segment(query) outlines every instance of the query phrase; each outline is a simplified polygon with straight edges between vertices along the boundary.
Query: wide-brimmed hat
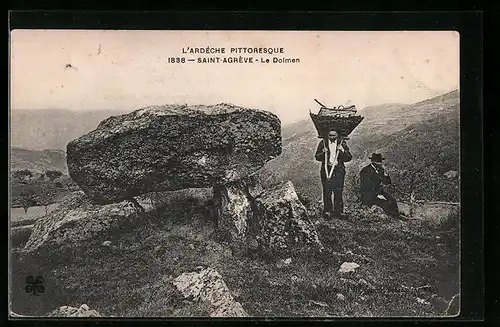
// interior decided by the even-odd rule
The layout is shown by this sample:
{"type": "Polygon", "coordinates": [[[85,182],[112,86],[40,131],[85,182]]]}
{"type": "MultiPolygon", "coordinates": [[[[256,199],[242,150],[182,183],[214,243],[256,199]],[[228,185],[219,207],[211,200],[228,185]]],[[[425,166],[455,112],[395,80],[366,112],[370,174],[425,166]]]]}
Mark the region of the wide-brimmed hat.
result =
{"type": "Polygon", "coordinates": [[[383,158],[381,154],[377,153],[374,153],[368,158],[376,162],[380,162],[386,158],[383,158]]]}

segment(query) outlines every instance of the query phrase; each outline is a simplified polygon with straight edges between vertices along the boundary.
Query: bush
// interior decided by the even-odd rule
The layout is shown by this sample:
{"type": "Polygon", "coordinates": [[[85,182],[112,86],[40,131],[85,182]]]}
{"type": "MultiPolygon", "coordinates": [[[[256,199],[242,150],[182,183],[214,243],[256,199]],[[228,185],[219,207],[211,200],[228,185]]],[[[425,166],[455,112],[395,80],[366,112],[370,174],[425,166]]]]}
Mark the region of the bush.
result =
{"type": "Polygon", "coordinates": [[[45,175],[52,181],[53,181],[58,178],[62,176],[62,172],[61,172],[57,170],[49,170],[45,172],[45,175]]]}
{"type": "Polygon", "coordinates": [[[26,169],[22,170],[14,170],[12,173],[12,177],[15,179],[22,181],[30,180],[33,178],[33,174],[29,169],[26,169]]]}

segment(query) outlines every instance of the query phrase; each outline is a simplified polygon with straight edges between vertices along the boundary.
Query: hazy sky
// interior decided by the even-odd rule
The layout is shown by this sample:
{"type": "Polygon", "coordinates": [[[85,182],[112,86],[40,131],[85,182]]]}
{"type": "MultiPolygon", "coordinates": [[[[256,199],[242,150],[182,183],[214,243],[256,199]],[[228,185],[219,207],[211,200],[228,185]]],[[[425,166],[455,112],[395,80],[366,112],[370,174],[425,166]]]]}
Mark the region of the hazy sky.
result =
{"type": "Polygon", "coordinates": [[[122,109],[132,110],[151,105],[176,103],[199,104],[212,104],[226,102],[244,106],[268,110],[277,114],[284,124],[308,117],[309,110],[317,111],[319,107],[313,99],[317,99],[329,106],[352,103],[360,109],[368,105],[399,102],[412,103],[459,88],[459,35],[455,32],[409,32],[278,31],[138,31],[14,30],[11,36],[11,109],[61,108],[75,110],[122,109]],[[166,62],[169,57],[182,57],[182,47],[226,47],[226,54],[183,55],[187,58],[219,57],[270,58],[275,57],[300,58],[300,63],[292,64],[201,64],[194,62],[174,64],[166,62]],[[285,53],[276,55],[258,54],[229,54],[230,47],[280,47],[285,53]]]}

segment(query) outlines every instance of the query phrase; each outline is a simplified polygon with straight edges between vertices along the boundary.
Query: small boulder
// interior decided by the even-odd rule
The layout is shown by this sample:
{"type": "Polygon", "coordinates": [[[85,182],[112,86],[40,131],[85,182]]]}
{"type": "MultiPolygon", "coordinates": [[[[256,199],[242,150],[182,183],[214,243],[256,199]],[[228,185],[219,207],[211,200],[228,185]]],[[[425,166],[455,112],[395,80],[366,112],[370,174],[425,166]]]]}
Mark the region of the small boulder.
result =
{"type": "Polygon", "coordinates": [[[355,272],[356,269],[360,267],[359,264],[358,264],[354,262],[345,262],[343,263],[342,263],[338,271],[338,272],[342,274],[346,273],[350,273],[355,272]]]}
{"type": "Polygon", "coordinates": [[[406,217],[411,217],[412,215],[412,205],[408,203],[402,201],[398,203],[398,207],[400,214],[401,214],[406,217]]]}
{"type": "Polygon", "coordinates": [[[192,300],[195,304],[197,303],[203,306],[209,306],[210,317],[247,317],[248,315],[239,302],[234,299],[222,277],[217,271],[212,268],[200,269],[196,272],[184,273],[174,279],[173,283],[186,299],[192,300]]]}
{"type": "Polygon", "coordinates": [[[450,179],[455,178],[458,176],[458,171],[450,170],[443,174],[446,178],[450,179]]]}
{"type": "Polygon", "coordinates": [[[369,214],[373,217],[372,218],[379,220],[388,220],[389,218],[388,216],[381,207],[374,205],[372,205],[369,210],[369,214]]]}
{"type": "Polygon", "coordinates": [[[89,308],[86,304],[82,304],[79,308],[68,306],[62,306],[57,309],[54,310],[47,315],[50,317],[101,317],[101,316],[98,312],[94,310],[89,308]]]}
{"type": "Polygon", "coordinates": [[[422,298],[417,297],[416,299],[419,304],[427,305],[431,304],[429,302],[422,298]]]}

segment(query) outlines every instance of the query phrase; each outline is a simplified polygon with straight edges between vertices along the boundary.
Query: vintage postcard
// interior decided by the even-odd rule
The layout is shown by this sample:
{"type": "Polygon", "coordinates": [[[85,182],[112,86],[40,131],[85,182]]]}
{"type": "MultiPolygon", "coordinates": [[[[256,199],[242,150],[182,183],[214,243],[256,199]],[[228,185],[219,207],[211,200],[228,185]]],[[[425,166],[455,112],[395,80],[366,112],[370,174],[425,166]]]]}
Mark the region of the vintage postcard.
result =
{"type": "Polygon", "coordinates": [[[460,313],[460,146],[459,33],[452,31],[219,31],[115,30],[19,30],[10,34],[10,261],[9,308],[11,317],[320,317],[453,317],[460,313]]]}

